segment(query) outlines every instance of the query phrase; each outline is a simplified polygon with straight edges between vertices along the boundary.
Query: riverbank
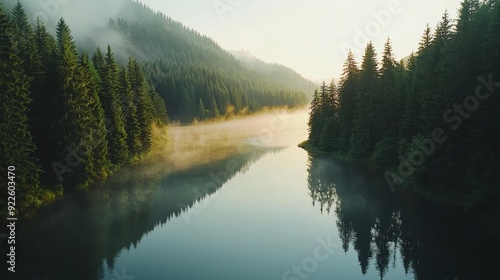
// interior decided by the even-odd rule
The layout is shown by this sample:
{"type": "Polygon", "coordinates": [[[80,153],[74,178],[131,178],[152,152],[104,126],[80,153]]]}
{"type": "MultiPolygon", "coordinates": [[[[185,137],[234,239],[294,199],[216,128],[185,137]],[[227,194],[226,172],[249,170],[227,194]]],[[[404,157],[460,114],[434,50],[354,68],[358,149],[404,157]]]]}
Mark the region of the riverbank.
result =
{"type": "MultiPolygon", "coordinates": [[[[395,188],[386,176],[388,186],[395,192],[402,188],[415,194],[437,202],[459,208],[465,213],[469,215],[476,221],[489,229],[492,234],[496,235],[500,234],[500,207],[498,202],[490,200],[478,205],[469,202],[474,199],[471,194],[467,194],[460,190],[451,189],[433,182],[418,181],[411,178],[406,179],[403,184],[397,185],[395,188]],[[422,188],[421,184],[426,184],[428,188],[422,188]]],[[[383,167],[371,160],[364,160],[354,159],[346,153],[324,151],[305,140],[297,145],[312,155],[319,156],[345,163],[349,163],[366,166],[376,169],[382,174],[386,174],[389,172],[396,175],[398,167],[396,166],[383,167]]]]}
{"type": "Polygon", "coordinates": [[[347,163],[352,163],[364,165],[369,165],[375,167],[377,167],[374,163],[370,161],[366,161],[355,159],[351,157],[346,153],[336,152],[330,152],[322,150],[314,145],[310,144],[308,140],[306,140],[298,144],[298,148],[299,147],[314,155],[323,156],[336,160],[347,163]]]}
{"type": "MultiPolygon", "coordinates": [[[[200,122],[195,122],[189,125],[171,124],[164,126],[152,125],[152,137],[151,150],[147,153],[132,159],[124,165],[114,169],[104,177],[83,189],[78,189],[68,192],[58,185],[41,187],[41,193],[36,197],[32,207],[18,208],[18,216],[25,218],[31,218],[40,208],[51,204],[70,195],[89,192],[106,186],[107,182],[122,170],[126,170],[138,165],[152,166],[147,174],[168,173],[186,169],[190,167],[219,160],[239,152],[241,144],[246,139],[261,134],[265,129],[265,134],[260,141],[268,141],[271,134],[275,139],[276,133],[290,125],[294,125],[295,119],[288,119],[288,117],[298,115],[306,115],[305,107],[288,108],[284,107],[275,107],[244,115],[235,115],[231,118],[207,120],[200,122]]],[[[2,207],[0,217],[7,217],[6,207],[2,207]]],[[[305,125],[302,129],[306,130],[305,125]]]]}

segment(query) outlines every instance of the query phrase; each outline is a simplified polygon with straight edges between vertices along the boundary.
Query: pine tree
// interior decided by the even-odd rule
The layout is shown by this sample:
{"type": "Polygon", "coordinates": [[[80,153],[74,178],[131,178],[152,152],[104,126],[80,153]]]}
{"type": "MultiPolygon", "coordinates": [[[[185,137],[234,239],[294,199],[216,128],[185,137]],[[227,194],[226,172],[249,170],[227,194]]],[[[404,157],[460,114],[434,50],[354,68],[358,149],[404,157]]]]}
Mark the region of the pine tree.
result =
{"type": "MultiPolygon", "coordinates": [[[[212,118],[218,118],[220,117],[220,113],[218,109],[216,101],[213,94],[210,94],[210,100],[209,111],[211,115],[212,118]]],[[[249,107],[252,107],[250,104],[249,107]]],[[[252,108],[249,109],[252,110],[252,108]]]]}
{"type": "Polygon", "coordinates": [[[35,64],[32,72],[33,76],[33,81],[30,88],[32,95],[33,101],[30,105],[29,115],[34,141],[38,148],[37,155],[40,160],[44,170],[51,170],[42,174],[42,182],[49,184],[54,181],[51,164],[54,159],[55,149],[53,134],[55,119],[54,113],[56,110],[53,100],[55,97],[53,93],[57,91],[57,67],[55,61],[55,39],[50,35],[45,26],[40,20],[37,20],[34,35],[34,40],[36,55],[39,59],[39,63],[35,64]]]}
{"type": "MultiPolygon", "coordinates": [[[[24,73],[22,61],[19,55],[17,43],[15,38],[12,24],[0,5],[0,99],[0,114],[2,121],[0,124],[0,140],[1,166],[7,170],[9,166],[13,166],[11,171],[16,175],[2,176],[0,180],[3,186],[15,186],[20,208],[23,209],[29,206],[38,205],[40,192],[39,179],[41,171],[38,161],[35,157],[35,146],[33,143],[27,116],[28,104],[31,102],[29,88],[30,78],[24,73]],[[10,180],[11,177],[15,177],[14,179],[10,180]]],[[[6,199],[5,196],[7,192],[3,192],[0,197],[5,203],[6,199]]]]}
{"type": "Polygon", "coordinates": [[[379,133],[381,139],[385,137],[396,137],[398,134],[399,119],[401,118],[402,104],[400,96],[400,92],[396,86],[396,76],[397,74],[396,69],[397,65],[392,50],[393,49],[389,38],[385,44],[385,46],[382,61],[380,80],[380,94],[378,95],[376,104],[380,106],[376,109],[376,115],[379,133]]]}
{"type": "Polygon", "coordinates": [[[57,36],[57,60],[59,84],[57,95],[58,101],[60,102],[56,120],[57,130],[56,138],[57,148],[57,161],[53,162],[52,166],[63,186],[67,189],[84,188],[93,182],[94,165],[96,160],[93,155],[93,126],[90,120],[94,119],[94,114],[93,109],[96,102],[92,97],[88,83],[88,77],[78,61],[75,42],[74,42],[69,28],[65,21],[61,18],[58,23],[56,32],[57,36]],[[62,163],[67,162],[66,158],[72,158],[73,162],[72,166],[66,166],[62,163]]]}
{"type": "Polygon", "coordinates": [[[100,48],[98,47],[97,47],[92,58],[93,63],[94,67],[98,73],[100,77],[104,77],[106,72],[106,64],[104,56],[100,48]]]}
{"type": "Polygon", "coordinates": [[[422,75],[418,81],[421,85],[420,89],[417,89],[419,93],[419,101],[421,105],[421,116],[422,122],[419,129],[422,133],[427,134],[431,133],[434,128],[442,126],[443,119],[442,115],[443,101],[449,102],[449,98],[444,99],[445,94],[442,93],[454,92],[453,88],[448,88],[450,78],[454,77],[451,63],[449,59],[451,56],[448,52],[452,47],[453,26],[447,12],[445,12],[436,29],[432,43],[426,54],[419,57],[417,73],[422,75]]]}
{"type": "Polygon", "coordinates": [[[327,89],[327,93],[326,100],[322,101],[323,109],[323,126],[319,142],[319,146],[322,150],[329,151],[334,151],[339,149],[339,145],[338,140],[340,135],[339,124],[339,103],[338,90],[333,79],[327,89]]]}
{"type": "Polygon", "coordinates": [[[407,72],[405,76],[405,82],[408,86],[406,95],[403,100],[403,111],[401,119],[399,126],[399,139],[409,139],[417,134],[418,123],[418,119],[420,108],[415,91],[414,84],[416,64],[416,57],[412,54],[408,61],[407,72]]]}
{"type": "MultiPolygon", "coordinates": [[[[107,52],[104,61],[104,65],[97,65],[96,69],[99,71],[99,67],[105,67],[102,70],[100,93],[100,97],[104,111],[105,111],[106,120],[109,124],[107,137],[108,141],[109,155],[112,164],[119,166],[128,161],[129,157],[129,153],[127,145],[127,134],[125,130],[125,117],[123,113],[123,109],[119,91],[119,70],[110,46],[108,44],[107,52]]],[[[93,56],[98,59],[98,54],[93,56]]],[[[97,63],[101,62],[97,59],[97,63]]]]}
{"type": "MultiPolygon", "coordinates": [[[[470,150],[463,162],[468,163],[464,168],[466,174],[464,179],[470,187],[464,203],[469,210],[480,208],[489,208],[481,216],[488,216],[492,213],[498,213],[498,201],[500,197],[500,189],[498,185],[500,177],[497,171],[500,167],[498,143],[500,136],[500,98],[498,94],[498,87],[494,87],[492,91],[483,86],[478,93],[483,94],[489,94],[486,99],[482,100],[478,110],[472,113],[469,119],[465,121],[461,133],[454,139],[460,146],[460,152],[470,150]]],[[[484,32],[482,37],[481,62],[479,66],[481,79],[496,81],[500,80],[500,52],[498,48],[500,41],[500,1],[490,1],[483,4],[478,13],[472,20],[480,21],[479,26],[487,25],[480,30],[484,32]]],[[[477,76],[469,85],[469,89],[474,93],[477,88],[477,76]]],[[[476,29],[469,31],[479,33],[476,29]]],[[[461,32],[460,28],[457,33],[461,32]]]]}
{"type": "Polygon", "coordinates": [[[40,58],[36,49],[36,45],[34,39],[34,34],[33,29],[29,22],[25,11],[23,7],[19,1],[18,1],[12,10],[12,23],[13,21],[17,41],[20,52],[20,57],[23,61],[23,66],[27,75],[34,78],[34,77],[40,75],[39,71],[41,71],[40,58]]]}
{"type": "Polygon", "coordinates": [[[357,107],[356,102],[357,98],[356,93],[359,71],[357,64],[351,51],[349,53],[344,65],[339,87],[339,127],[340,131],[339,140],[339,145],[344,152],[349,151],[351,145],[350,142],[354,126],[353,122],[355,115],[355,111],[357,107]]]}
{"type": "Polygon", "coordinates": [[[110,172],[110,163],[108,151],[107,131],[105,121],[105,114],[99,96],[99,75],[90,60],[89,60],[86,52],[84,52],[81,57],[80,62],[82,69],[83,80],[88,81],[88,90],[87,94],[89,99],[89,109],[92,114],[87,121],[88,132],[89,136],[87,145],[89,146],[90,160],[92,160],[92,165],[87,166],[87,172],[91,179],[96,182],[105,179],[110,172]]]}
{"type": "Polygon", "coordinates": [[[366,158],[370,155],[373,149],[376,140],[376,125],[379,125],[373,121],[375,121],[373,106],[377,106],[376,102],[378,93],[378,83],[379,73],[375,50],[373,45],[370,41],[366,48],[359,76],[357,94],[357,104],[356,113],[354,121],[354,128],[351,140],[351,151],[354,157],[361,159],[366,158]]]}
{"type": "Polygon", "coordinates": [[[150,94],[149,93],[149,87],[147,83],[140,67],[138,63],[133,59],[129,58],[128,68],[127,68],[135,98],[135,102],[137,109],[137,114],[139,126],[141,131],[140,136],[141,141],[142,145],[141,152],[144,153],[148,152],[150,150],[152,142],[152,135],[151,126],[153,122],[153,106],[150,94]]]}
{"type": "MultiPolygon", "coordinates": [[[[163,99],[159,94],[150,81],[149,84],[150,91],[149,91],[152,104],[154,112],[153,114],[153,118],[155,122],[159,125],[165,125],[168,123],[169,119],[167,112],[165,103],[163,99]]],[[[206,117],[206,112],[205,115],[206,117]]]]}
{"type": "Polygon", "coordinates": [[[427,24],[426,28],[422,37],[420,41],[418,50],[417,54],[419,55],[425,50],[429,48],[433,40],[432,30],[431,29],[429,25],[427,24]]]}
{"type": "Polygon", "coordinates": [[[309,138],[308,140],[310,144],[317,147],[319,144],[319,139],[322,131],[321,110],[321,98],[319,92],[315,89],[313,97],[310,108],[309,119],[308,124],[309,138]]]}
{"type": "Polygon", "coordinates": [[[200,119],[200,120],[204,120],[206,117],[206,111],[205,107],[201,98],[199,99],[198,110],[198,114],[197,114],[200,119]]]}
{"type": "Polygon", "coordinates": [[[401,91],[404,89],[398,85],[398,76],[404,76],[404,68],[396,63],[392,50],[393,49],[389,38],[385,44],[382,61],[381,69],[381,73],[379,81],[379,94],[374,96],[375,100],[373,108],[375,121],[377,128],[374,137],[376,142],[372,156],[372,160],[381,166],[387,167],[396,162],[398,153],[398,142],[397,137],[399,133],[399,123],[402,115],[403,103],[401,100],[401,91]],[[399,74],[398,70],[403,72],[399,74]]]}
{"type": "Polygon", "coordinates": [[[490,14],[492,15],[489,17],[488,26],[486,30],[486,34],[484,39],[482,55],[482,61],[483,69],[482,69],[484,73],[493,73],[498,72],[498,69],[500,69],[500,50],[498,47],[500,44],[500,5],[497,0],[491,9],[490,14]]]}
{"type": "Polygon", "coordinates": [[[125,112],[125,128],[127,132],[127,140],[128,148],[132,156],[140,154],[142,145],[141,140],[141,131],[138,120],[138,114],[134,94],[129,76],[129,75],[126,69],[121,69],[120,74],[120,90],[122,97],[123,112],[125,112]]]}

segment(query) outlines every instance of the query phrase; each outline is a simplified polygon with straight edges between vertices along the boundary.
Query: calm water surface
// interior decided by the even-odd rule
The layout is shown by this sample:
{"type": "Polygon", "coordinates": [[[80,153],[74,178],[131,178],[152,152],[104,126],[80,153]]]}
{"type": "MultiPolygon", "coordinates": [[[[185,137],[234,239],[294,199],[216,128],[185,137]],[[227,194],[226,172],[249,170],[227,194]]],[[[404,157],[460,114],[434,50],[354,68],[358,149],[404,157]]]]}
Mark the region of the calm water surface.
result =
{"type": "MultiPolygon", "coordinates": [[[[112,178],[106,187],[89,193],[75,195],[44,208],[19,230],[18,271],[14,279],[154,280],[159,279],[188,280],[229,280],[382,279],[392,280],[411,279],[496,279],[496,267],[499,260],[498,244],[479,227],[474,227],[465,215],[454,209],[444,208],[401,191],[391,193],[379,171],[357,167],[310,155],[295,146],[307,137],[307,114],[299,112],[278,120],[271,115],[260,120],[259,124],[240,135],[225,133],[224,128],[234,132],[234,127],[221,128],[217,133],[231,136],[234,141],[223,141],[210,160],[192,161],[189,165],[172,163],[180,168],[165,168],[166,162],[136,165],[112,178]]],[[[171,128],[174,133],[185,128],[171,128]]],[[[242,125],[241,120],[237,127],[252,127],[242,125]]]]}

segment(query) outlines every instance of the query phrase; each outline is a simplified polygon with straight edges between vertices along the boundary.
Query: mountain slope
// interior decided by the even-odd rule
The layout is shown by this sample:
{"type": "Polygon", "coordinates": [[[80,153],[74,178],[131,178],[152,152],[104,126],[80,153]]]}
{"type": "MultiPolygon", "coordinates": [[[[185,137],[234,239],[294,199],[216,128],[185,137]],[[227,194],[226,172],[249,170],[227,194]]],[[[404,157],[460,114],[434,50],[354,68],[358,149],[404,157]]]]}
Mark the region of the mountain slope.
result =
{"type": "MultiPolygon", "coordinates": [[[[67,0],[49,9],[36,1],[25,1],[26,9],[33,20],[39,14],[50,28],[61,17],[65,17],[72,29],[79,50],[85,50],[91,54],[95,52],[96,45],[104,50],[110,43],[118,61],[125,63],[129,56],[135,57],[145,68],[145,75],[151,80],[166,104],[170,119],[188,122],[197,119],[223,117],[251,112],[267,107],[282,106],[292,107],[305,105],[307,101],[305,94],[310,92],[309,83],[301,77],[289,73],[293,71],[285,68],[277,68],[271,76],[261,68],[250,68],[220,47],[217,43],[161,13],[156,12],[140,2],[131,0],[111,0],[104,2],[93,0],[85,1],[67,0]]],[[[8,2],[6,8],[13,4],[8,2]]]]}
{"type": "Polygon", "coordinates": [[[181,24],[160,13],[156,13],[138,2],[127,2],[119,16],[109,21],[109,27],[119,34],[128,47],[127,53],[132,53],[135,57],[140,57],[145,64],[146,72],[150,77],[161,96],[165,99],[170,117],[186,122],[196,119],[214,118],[257,111],[265,107],[285,106],[292,107],[303,105],[307,102],[304,92],[295,86],[304,79],[296,75],[297,81],[291,84],[289,78],[285,81],[271,79],[268,74],[260,69],[250,69],[219,46],[211,39],[185,27],[181,24]],[[137,13],[145,15],[138,18],[137,13]]]}
{"type": "Polygon", "coordinates": [[[273,81],[281,83],[284,87],[288,86],[306,93],[308,99],[312,100],[312,93],[317,86],[317,85],[303,77],[298,73],[292,69],[280,64],[272,63],[267,63],[255,57],[248,50],[233,50],[229,51],[235,58],[242,62],[245,67],[250,70],[262,73],[264,73],[269,81],[273,81]]]}

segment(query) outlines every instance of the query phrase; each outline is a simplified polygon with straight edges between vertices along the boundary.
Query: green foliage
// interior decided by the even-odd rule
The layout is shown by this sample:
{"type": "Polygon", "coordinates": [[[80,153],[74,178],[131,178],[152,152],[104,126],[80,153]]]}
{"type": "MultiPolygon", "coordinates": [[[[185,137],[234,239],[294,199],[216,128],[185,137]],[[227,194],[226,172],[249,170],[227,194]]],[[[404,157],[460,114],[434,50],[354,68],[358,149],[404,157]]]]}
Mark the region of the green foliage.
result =
{"type": "Polygon", "coordinates": [[[135,99],[134,93],[127,69],[124,68],[120,70],[119,90],[121,94],[122,108],[124,113],[125,123],[125,129],[127,132],[127,143],[129,152],[131,156],[135,156],[140,154],[142,147],[141,134],[141,130],[138,119],[138,114],[135,99]]]}
{"type": "Polygon", "coordinates": [[[328,87],[325,82],[321,87],[321,92],[315,91],[311,105],[311,111],[309,121],[309,142],[311,145],[320,147],[326,151],[336,151],[339,147],[339,129],[340,125],[339,116],[339,91],[332,79],[332,81],[328,87]]]}
{"type": "Polygon", "coordinates": [[[339,145],[342,151],[347,151],[350,149],[352,132],[354,127],[354,121],[357,105],[357,87],[359,71],[356,61],[355,61],[353,53],[350,51],[344,65],[339,87],[339,116],[340,126],[339,145]]]}
{"type": "Polygon", "coordinates": [[[371,41],[367,46],[364,54],[356,90],[356,105],[354,120],[354,125],[351,140],[351,152],[356,158],[367,159],[372,151],[375,144],[378,130],[376,121],[378,115],[380,99],[380,91],[378,82],[379,74],[378,64],[374,47],[371,41]]]}
{"type": "Polygon", "coordinates": [[[382,167],[387,168],[393,165],[397,160],[399,143],[397,138],[393,137],[385,137],[375,145],[373,155],[372,153],[371,161],[378,165],[382,167]]]}
{"type": "MultiPolygon", "coordinates": [[[[146,80],[139,65],[132,59],[131,67],[121,70],[109,46],[105,57],[98,48],[90,61],[86,52],[79,54],[69,27],[62,18],[57,25],[55,38],[49,33],[43,23],[37,20],[34,27],[28,22],[28,18],[20,2],[13,6],[11,21],[0,5],[0,90],[1,94],[0,113],[3,121],[0,126],[0,147],[2,155],[2,166],[16,166],[15,179],[20,210],[39,205],[42,201],[52,200],[64,191],[83,188],[106,179],[112,172],[135,156],[148,152],[151,145],[151,125],[155,122],[163,126],[168,121],[164,101],[146,80]],[[128,77],[132,72],[133,80],[128,77]]],[[[5,205],[5,193],[0,196],[0,204],[5,205]]],[[[7,185],[6,179],[1,180],[7,185]]]]}
{"type": "Polygon", "coordinates": [[[1,5],[0,7],[0,99],[0,115],[2,120],[0,124],[0,151],[2,155],[0,164],[6,173],[9,166],[13,166],[12,174],[1,176],[0,181],[5,190],[0,196],[0,201],[6,204],[7,186],[14,186],[18,200],[19,210],[31,205],[38,205],[40,193],[39,178],[41,169],[35,156],[35,147],[33,143],[28,120],[28,106],[31,101],[29,89],[31,79],[25,74],[20,56],[12,22],[8,18],[1,5]]]}
{"type": "MultiPolygon", "coordinates": [[[[283,106],[292,107],[303,106],[309,101],[301,89],[311,89],[311,83],[289,69],[278,65],[269,65],[264,63],[240,61],[219,46],[209,38],[205,37],[160,13],[156,13],[139,2],[125,1],[125,5],[119,18],[110,20],[109,27],[125,39],[125,52],[141,59],[138,63],[144,63],[144,75],[164,100],[170,119],[188,123],[196,119],[227,117],[238,114],[245,114],[269,107],[283,106]],[[200,110],[200,99],[206,111],[203,115],[200,110]]],[[[127,60],[123,55],[117,60],[127,60]]]]}
{"type": "Polygon", "coordinates": [[[498,146],[500,138],[500,99],[493,85],[499,79],[500,63],[500,1],[465,0],[460,7],[458,21],[452,21],[446,12],[434,31],[427,25],[417,51],[405,61],[397,63],[393,55],[390,40],[385,45],[382,61],[378,64],[373,44],[368,44],[359,71],[351,52],[345,62],[338,92],[340,105],[337,111],[338,125],[332,122],[332,117],[324,114],[321,93],[315,92],[309,122],[309,146],[338,155],[347,155],[350,160],[369,162],[400,173],[404,180],[403,185],[412,186],[414,190],[427,195],[465,206],[468,210],[485,216],[499,224],[500,218],[490,211],[496,210],[500,196],[500,179],[497,174],[500,169],[498,146]],[[437,135],[439,140],[435,140],[435,131],[445,133],[437,135]]]}
{"type": "Polygon", "coordinates": [[[146,81],[143,73],[139,65],[136,60],[130,58],[127,68],[133,90],[134,100],[137,110],[137,118],[140,130],[140,140],[142,144],[141,153],[149,151],[151,144],[152,129],[151,125],[154,120],[159,118],[153,114],[154,110],[154,105],[151,96],[151,91],[150,87],[146,81]]]}
{"type": "Polygon", "coordinates": [[[78,164],[72,167],[71,174],[62,179],[63,187],[69,189],[85,188],[96,178],[100,177],[103,168],[101,164],[105,165],[106,152],[99,156],[95,153],[94,137],[100,124],[102,129],[102,119],[97,119],[100,103],[96,93],[96,85],[91,83],[90,69],[85,66],[88,61],[85,54],[82,59],[82,64],[79,63],[75,45],[68,26],[62,18],[57,25],[56,57],[58,84],[56,95],[60,106],[57,111],[56,154],[56,162],[60,163],[66,161],[68,156],[73,158],[78,164]],[[94,158],[96,154],[99,158],[94,158]]]}
{"type": "MultiPolygon", "coordinates": [[[[103,65],[99,65],[98,70],[101,66],[101,83],[99,95],[105,112],[105,118],[109,124],[108,143],[109,145],[110,159],[113,164],[119,166],[125,163],[129,157],[129,153],[127,145],[127,133],[125,129],[125,115],[124,117],[121,97],[122,95],[119,91],[119,69],[110,46],[108,44],[107,52],[104,58],[103,65]]],[[[99,54],[97,53],[95,61],[99,61],[99,54]]]]}
{"type": "Polygon", "coordinates": [[[98,181],[106,178],[110,171],[110,165],[108,143],[106,136],[107,132],[105,121],[105,114],[99,96],[99,76],[91,61],[89,61],[86,51],[82,55],[80,63],[81,63],[83,79],[89,82],[87,95],[88,94],[90,101],[88,105],[91,113],[87,123],[88,130],[87,130],[90,149],[88,158],[92,160],[92,164],[88,166],[88,173],[92,181],[98,181]]]}

